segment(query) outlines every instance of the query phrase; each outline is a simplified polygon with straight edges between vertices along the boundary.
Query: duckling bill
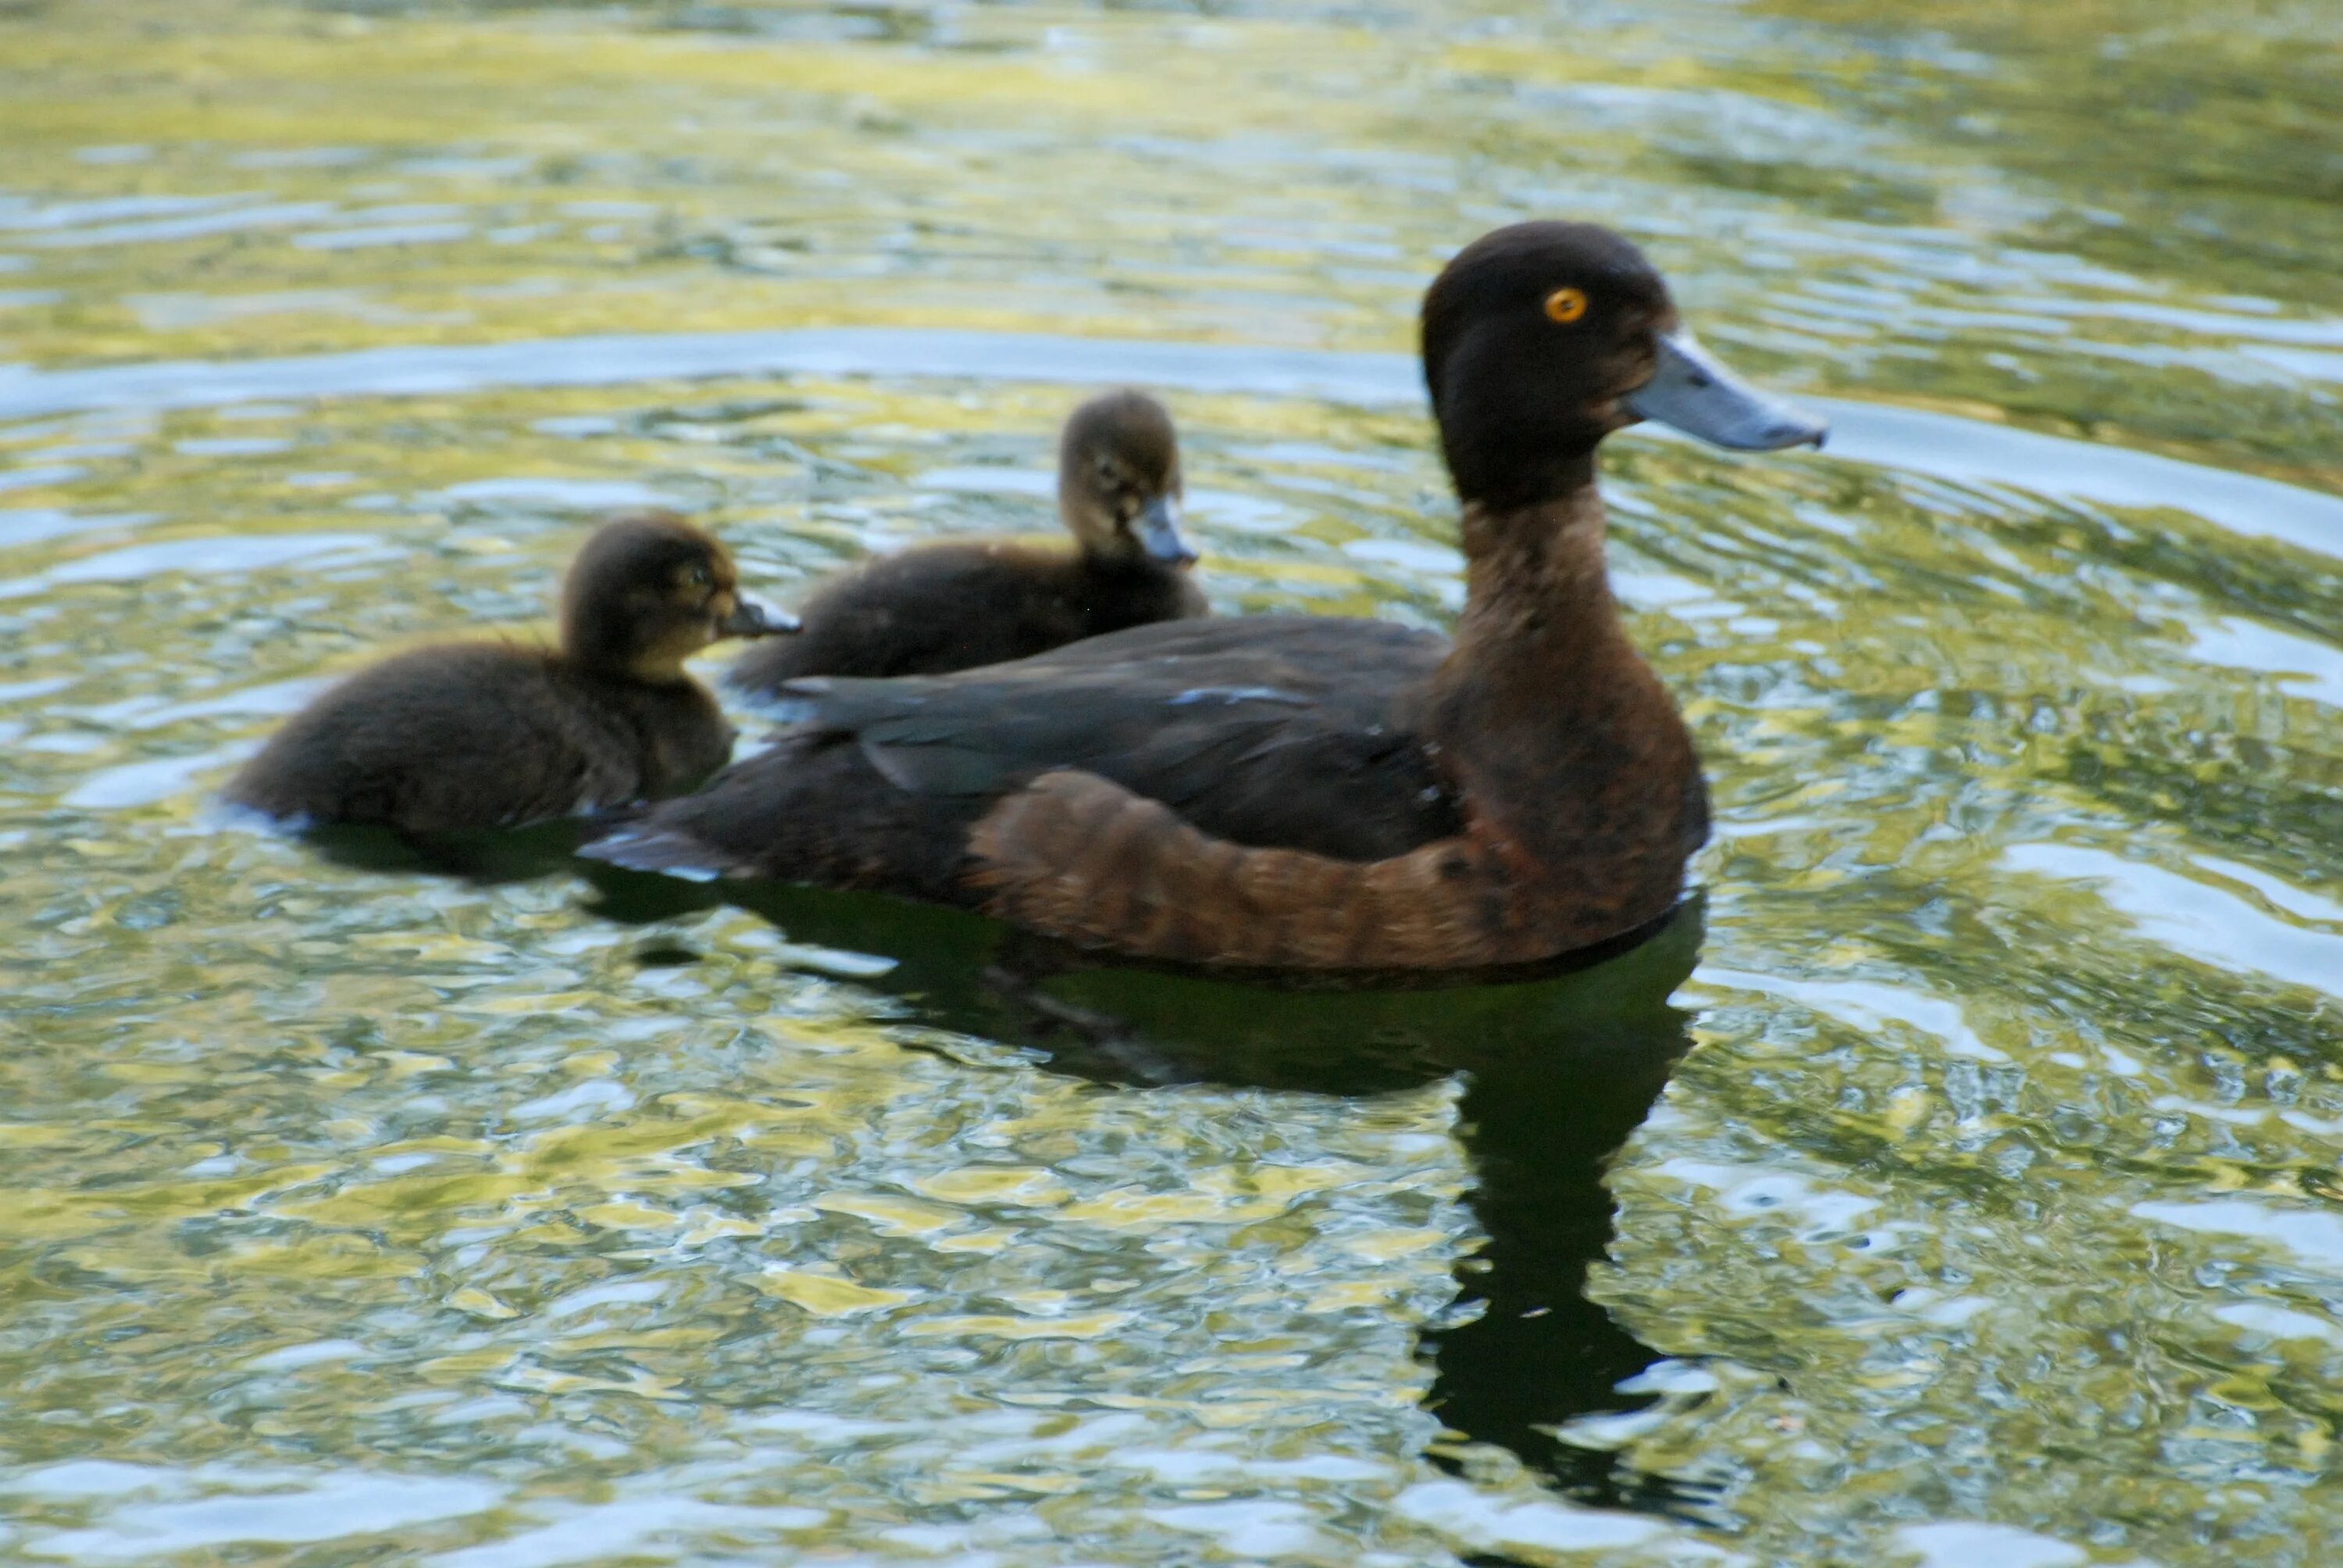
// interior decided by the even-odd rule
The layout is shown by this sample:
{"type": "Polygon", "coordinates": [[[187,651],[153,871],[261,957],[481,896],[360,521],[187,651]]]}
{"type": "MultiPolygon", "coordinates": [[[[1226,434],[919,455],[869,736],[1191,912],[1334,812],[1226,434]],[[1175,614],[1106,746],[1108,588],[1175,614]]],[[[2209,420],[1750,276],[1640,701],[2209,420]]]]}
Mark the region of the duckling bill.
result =
{"type": "Polygon", "coordinates": [[[945,673],[1021,658],[1124,628],[1202,615],[1207,606],[1187,572],[1196,558],[1178,529],[1182,487],[1175,427],[1163,405],[1141,392],[1121,388],[1090,398],[1069,417],[1060,445],[1058,498],[1061,518],[1077,544],[1072,552],[1000,539],[935,543],[884,557],[832,579],[802,605],[803,634],[749,652],[735,663],[726,678],[743,692],[770,696],[787,680],[811,676],[895,676],[945,673]]]}
{"type": "Polygon", "coordinates": [[[650,511],[611,518],[588,539],[565,577],[558,648],[486,641],[430,646],[385,660],[328,690],[287,723],[229,783],[224,798],[293,826],[365,825],[422,832],[507,827],[672,795],[699,781],[729,759],[734,733],[708,690],[687,673],[684,661],[719,639],[792,631],[796,623],[740,594],[731,557],[718,540],[671,513],[650,511]]]}

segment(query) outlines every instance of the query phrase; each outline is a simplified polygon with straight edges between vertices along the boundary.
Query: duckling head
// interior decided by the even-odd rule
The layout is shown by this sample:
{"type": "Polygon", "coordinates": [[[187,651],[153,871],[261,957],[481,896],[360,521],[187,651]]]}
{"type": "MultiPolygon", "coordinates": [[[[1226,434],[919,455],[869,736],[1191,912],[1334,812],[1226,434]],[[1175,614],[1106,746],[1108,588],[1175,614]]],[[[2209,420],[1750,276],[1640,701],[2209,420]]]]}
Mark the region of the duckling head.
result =
{"type": "Polygon", "coordinates": [[[580,550],[565,578],[560,616],[562,648],[569,659],[598,673],[657,683],[683,679],[683,661],[722,638],[762,636],[798,629],[795,618],[776,612],[740,593],[734,564],[723,544],[674,513],[654,510],[619,515],[605,522],[580,550]]]}
{"type": "Polygon", "coordinates": [[[1422,341],[1424,371],[1449,467],[1462,498],[1498,508],[1533,504],[1585,484],[1594,447],[1611,432],[1649,417],[1720,447],[1751,451],[1823,442],[1825,423],[1740,381],[1702,347],[1683,324],[1659,273],[1633,244],[1603,226],[1585,223],[1531,222],[1493,231],[1460,251],[1434,282],[1423,302],[1422,341]]]}
{"type": "Polygon", "coordinates": [[[1182,487],[1176,433],[1170,413],[1155,398],[1137,390],[1119,389],[1098,395],[1080,406],[1068,419],[1061,440],[1059,493],[1061,516],[1087,556],[1111,560],[1148,560],[1182,568],[1197,558],[1178,528],[1182,487]]]}

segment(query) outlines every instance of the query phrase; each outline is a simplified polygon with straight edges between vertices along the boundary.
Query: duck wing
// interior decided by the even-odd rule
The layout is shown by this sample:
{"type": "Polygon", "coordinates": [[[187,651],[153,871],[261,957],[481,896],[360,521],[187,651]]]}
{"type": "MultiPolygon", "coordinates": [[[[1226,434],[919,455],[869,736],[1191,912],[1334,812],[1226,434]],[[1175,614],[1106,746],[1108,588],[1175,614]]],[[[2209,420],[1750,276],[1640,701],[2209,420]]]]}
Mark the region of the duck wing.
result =
{"type": "Polygon", "coordinates": [[[1241,846],[1292,849],[1344,860],[1379,860],[1457,832],[1458,809],[1409,720],[1414,695],[1448,651],[1445,638],[1383,623],[1336,618],[1267,617],[1161,623],[1094,638],[1035,658],[947,677],[797,681],[783,690],[799,726],[771,750],[733,766],[699,794],[669,803],[623,827],[588,852],[637,869],[699,870],[873,888],[966,902],[956,883],[970,829],[995,803],[1047,773],[1088,773],[1163,807],[1206,836],[1241,846]]]}
{"type": "Polygon", "coordinates": [[[928,680],[803,682],[793,688],[809,728],[851,739],[895,787],[926,797],[990,799],[1048,770],[1090,771],[1166,805],[1210,835],[1252,846],[1303,848],[1345,859],[1376,859],[1453,830],[1455,817],[1425,751],[1399,710],[1447,650],[1444,639],[1382,623],[1296,617],[1140,628],[983,673],[928,680]]]}

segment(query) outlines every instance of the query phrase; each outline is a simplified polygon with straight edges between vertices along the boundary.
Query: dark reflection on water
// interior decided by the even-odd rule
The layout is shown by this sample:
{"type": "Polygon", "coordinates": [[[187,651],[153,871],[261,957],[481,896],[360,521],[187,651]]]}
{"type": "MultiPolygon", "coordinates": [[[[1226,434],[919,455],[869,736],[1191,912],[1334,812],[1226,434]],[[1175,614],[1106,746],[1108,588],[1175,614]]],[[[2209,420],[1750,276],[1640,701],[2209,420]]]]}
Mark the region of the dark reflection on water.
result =
{"type": "Polygon", "coordinates": [[[1469,1203],[1488,1241],[1460,1276],[1463,1300],[1484,1304],[1479,1319],[1430,1337],[1438,1373],[1433,1402],[1445,1423],[1473,1439],[1507,1447],[1578,1501],[1681,1513],[1707,1496],[1696,1484],[1641,1471],[1610,1452],[1562,1441],[1552,1429],[1587,1413],[1644,1410],[1652,1397],[1620,1393],[1617,1387],[1660,1358],[1584,1294],[1588,1267],[1602,1258],[1614,1232],[1617,1207],[1602,1182],[1610,1160],[1646,1115],[1688,1042],[1682,1014],[1664,1003],[1673,982],[1689,972],[1697,943],[1696,920],[1690,930],[1666,934],[1666,951],[1628,959],[1576,999],[1587,1009],[1546,1042],[1479,1058],[1467,1081],[1459,1129],[1478,1182],[1469,1203]]]}
{"type": "Polygon", "coordinates": [[[356,870],[385,874],[420,872],[454,877],[482,887],[536,879],[563,870],[589,829],[582,819],[560,819],[514,831],[486,829],[412,833],[383,828],[338,826],[313,829],[299,834],[306,846],[334,864],[356,870]]]}
{"type": "Polygon", "coordinates": [[[1458,1072],[1463,1080],[1457,1130],[1474,1183],[1467,1202],[1488,1241],[1459,1268],[1460,1310],[1425,1342],[1438,1375],[1427,1402],[1453,1432],[1510,1450],[1578,1502],[1681,1513],[1703,1495],[1697,1487],[1621,1464],[1612,1453],[1557,1439],[1553,1430],[1584,1415],[1642,1410],[1652,1401],[1615,1388],[1660,1358],[1583,1293],[1587,1271],[1612,1238],[1615,1206],[1602,1184],[1608,1161],[1648,1112],[1690,1041],[1684,1015],[1667,1000],[1697,962],[1703,911],[1693,903],[1644,943],[1567,975],[1423,991],[1287,992],[1109,970],[1079,971],[1048,989],[1092,1046],[1073,1070],[1136,1082],[1211,1081],[1342,1094],[1372,1093],[1458,1072]]]}
{"type": "MultiPolygon", "coordinates": [[[[1692,1482],[1636,1470],[1607,1450],[1559,1438],[1554,1430],[1584,1416],[1641,1411],[1654,1400],[1617,1388],[1661,1359],[1584,1293],[1587,1272],[1612,1238],[1616,1207],[1603,1184],[1609,1161],[1648,1113],[1690,1042],[1685,1015],[1669,999],[1696,966],[1704,925],[1702,901],[1690,900],[1652,931],[1551,964],[1533,979],[1409,989],[1288,989],[1099,963],[973,917],[883,898],[787,887],[697,886],[592,864],[601,914],[624,921],[663,920],[722,899],[766,916],[799,941],[897,959],[878,986],[910,1003],[924,1023],[1033,1050],[1053,1070],[1134,1091],[1204,1084],[1364,1098],[1461,1075],[1458,1135],[1474,1182],[1467,1201],[1487,1243],[1459,1266],[1457,1307],[1423,1345],[1437,1373],[1426,1403],[1463,1442],[1501,1445],[1579,1503],[1694,1516],[1714,1493],[1692,1482]]],[[[1469,1457],[1443,1442],[1435,1457],[1462,1470],[1469,1457]]]]}

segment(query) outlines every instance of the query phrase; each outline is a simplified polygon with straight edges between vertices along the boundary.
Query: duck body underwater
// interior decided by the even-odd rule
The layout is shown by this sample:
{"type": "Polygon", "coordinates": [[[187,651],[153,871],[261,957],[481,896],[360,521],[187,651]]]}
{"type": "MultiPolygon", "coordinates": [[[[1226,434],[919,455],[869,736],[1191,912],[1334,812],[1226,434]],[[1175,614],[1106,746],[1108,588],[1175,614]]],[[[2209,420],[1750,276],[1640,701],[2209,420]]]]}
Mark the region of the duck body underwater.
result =
{"type": "Polygon", "coordinates": [[[782,685],[800,720],[770,749],[722,772],[703,790],[618,822],[585,853],[640,870],[791,880],[889,892],[973,909],[1046,937],[1125,958],[1208,967],[1311,971],[1471,970],[1542,961],[1634,932],[1669,912],[1709,819],[1693,740],[1668,693],[1629,640],[1608,587],[1594,450],[1609,433],[1648,417],[1729,448],[1767,449],[1821,441],[1822,424],[1737,382],[1684,330],[1660,276],[1630,243],[1594,225],[1534,222],[1493,232],[1458,254],[1425,295],[1423,361],[1446,461],[1462,503],[1468,595],[1453,639],[1366,619],[1286,616],[1173,621],[1101,636],[1028,659],[952,675],[891,680],[806,679],[782,685]]]}

